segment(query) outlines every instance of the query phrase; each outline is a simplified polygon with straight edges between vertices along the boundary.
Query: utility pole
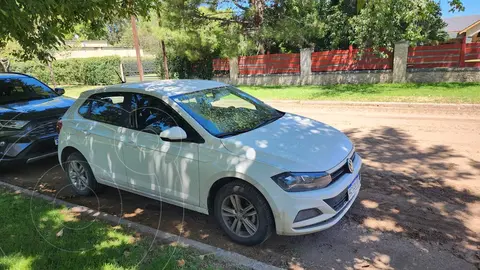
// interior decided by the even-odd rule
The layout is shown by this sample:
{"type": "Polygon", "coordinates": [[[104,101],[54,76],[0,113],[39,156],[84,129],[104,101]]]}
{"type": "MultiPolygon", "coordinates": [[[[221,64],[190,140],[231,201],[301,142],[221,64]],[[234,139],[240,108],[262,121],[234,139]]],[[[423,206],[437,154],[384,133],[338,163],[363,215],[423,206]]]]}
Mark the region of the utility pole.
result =
{"type": "Polygon", "coordinates": [[[140,52],[139,42],[136,24],[136,18],[133,14],[131,17],[131,22],[133,35],[134,45],[136,53],[137,62],[137,66],[140,78],[140,82],[144,80],[144,75],[140,52]]]}

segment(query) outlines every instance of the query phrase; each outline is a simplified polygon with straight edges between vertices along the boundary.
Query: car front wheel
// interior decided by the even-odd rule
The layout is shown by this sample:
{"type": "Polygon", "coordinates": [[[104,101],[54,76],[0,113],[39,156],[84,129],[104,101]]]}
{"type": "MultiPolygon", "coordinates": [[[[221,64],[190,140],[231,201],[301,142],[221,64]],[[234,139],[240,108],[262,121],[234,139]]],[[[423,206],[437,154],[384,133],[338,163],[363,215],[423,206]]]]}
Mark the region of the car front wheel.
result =
{"type": "Polygon", "coordinates": [[[254,187],[243,181],[233,181],[223,186],[217,193],[214,204],[214,210],[215,218],[222,228],[233,241],[245,245],[256,245],[261,243],[268,239],[274,228],[273,218],[268,203],[260,193],[254,187]]]}

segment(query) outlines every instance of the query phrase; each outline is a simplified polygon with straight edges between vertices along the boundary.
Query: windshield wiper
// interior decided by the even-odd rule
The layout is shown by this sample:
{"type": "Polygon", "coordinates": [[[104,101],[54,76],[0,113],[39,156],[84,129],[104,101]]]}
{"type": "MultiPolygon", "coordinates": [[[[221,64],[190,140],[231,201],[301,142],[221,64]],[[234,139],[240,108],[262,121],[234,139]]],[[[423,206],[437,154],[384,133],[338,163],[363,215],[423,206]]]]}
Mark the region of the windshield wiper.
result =
{"type": "Polygon", "coordinates": [[[234,131],[221,133],[216,136],[219,138],[223,138],[232,136],[240,134],[247,132],[251,130],[253,130],[253,128],[247,128],[249,129],[245,129],[234,131]]]}
{"type": "Polygon", "coordinates": [[[235,131],[221,133],[216,137],[223,138],[233,136],[240,134],[245,133],[249,131],[254,130],[261,127],[273,122],[277,120],[282,117],[283,117],[284,113],[280,113],[279,115],[271,118],[263,122],[262,122],[251,128],[243,129],[235,131]]]}

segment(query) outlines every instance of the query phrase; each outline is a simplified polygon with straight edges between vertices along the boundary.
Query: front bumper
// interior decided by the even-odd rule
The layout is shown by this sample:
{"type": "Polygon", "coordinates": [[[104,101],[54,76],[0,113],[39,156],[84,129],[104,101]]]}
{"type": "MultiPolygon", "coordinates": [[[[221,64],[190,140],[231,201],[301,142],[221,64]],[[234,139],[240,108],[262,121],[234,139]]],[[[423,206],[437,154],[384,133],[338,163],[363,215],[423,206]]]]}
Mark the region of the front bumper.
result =
{"type": "Polygon", "coordinates": [[[59,136],[55,133],[37,138],[33,140],[30,139],[13,137],[5,138],[0,139],[0,141],[5,142],[5,146],[0,148],[0,164],[4,165],[11,163],[29,163],[34,162],[39,160],[57,155],[57,146],[55,143],[55,139],[59,136]]]}
{"type": "Polygon", "coordinates": [[[362,165],[362,161],[359,155],[354,153],[355,157],[354,162],[354,173],[347,173],[342,176],[334,183],[325,188],[317,190],[305,192],[291,192],[282,197],[277,209],[281,209],[281,212],[275,215],[275,219],[277,227],[277,234],[284,235],[297,235],[308,234],[324,230],[333,226],[341,219],[350,208],[358,195],[359,189],[348,196],[348,189],[353,181],[361,181],[360,170],[362,165]],[[294,221],[300,211],[308,209],[315,209],[320,211],[319,215],[300,221],[294,221]]]}

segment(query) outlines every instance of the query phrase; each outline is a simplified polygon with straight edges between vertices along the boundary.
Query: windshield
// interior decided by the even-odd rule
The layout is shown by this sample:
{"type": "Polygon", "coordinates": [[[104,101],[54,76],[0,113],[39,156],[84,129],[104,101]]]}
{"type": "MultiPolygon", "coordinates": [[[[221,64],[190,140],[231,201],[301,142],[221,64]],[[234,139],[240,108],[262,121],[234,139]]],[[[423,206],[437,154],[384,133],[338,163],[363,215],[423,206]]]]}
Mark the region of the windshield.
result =
{"type": "Polygon", "coordinates": [[[18,102],[25,101],[40,99],[46,99],[58,96],[54,91],[44,84],[37,80],[33,78],[27,77],[18,77],[14,78],[0,78],[0,104],[6,104],[18,102]]]}
{"type": "Polygon", "coordinates": [[[283,116],[285,113],[280,112],[249,95],[233,87],[230,86],[226,87],[210,89],[175,96],[171,98],[176,102],[210,133],[217,137],[225,137],[232,136],[252,130],[272,122],[283,116]]]}

